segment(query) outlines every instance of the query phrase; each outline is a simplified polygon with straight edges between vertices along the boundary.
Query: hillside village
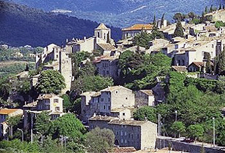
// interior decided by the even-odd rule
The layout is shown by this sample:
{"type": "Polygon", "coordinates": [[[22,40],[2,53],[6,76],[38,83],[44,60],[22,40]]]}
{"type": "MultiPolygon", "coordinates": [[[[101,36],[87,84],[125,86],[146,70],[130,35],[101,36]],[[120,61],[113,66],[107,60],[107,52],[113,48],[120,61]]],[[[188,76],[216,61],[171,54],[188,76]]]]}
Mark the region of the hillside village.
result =
{"type": "MultiPolygon", "coordinates": [[[[122,29],[123,35],[121,41],[115,42],[111,37],[111,29],[102,23],[93,30],[93,37],[78,39],[74,38],[66,40],[65,45],[48,44],[42,53],[36,53],[35,60],[36,71],[31,73],[27,70],[9,78],[8,83],[17,82],[13,89],[5,95],[1,90],[1,97],[7,102],[0,110],[0,120],[1,124],[0,133],[2,139],[12,139],[14,130],[13,126],[18,126],[22,134],[21,140],[25,141],[24,134],[31,143],[35,143],[35,137],[40,135],[40,141],[43,145],[44,139],[48,139],[48,132],[54,130],[53,135],[57,135],[61,143],[72,142],[76,140],[69,140],[71,135],[60,131],[60,118],[69,114],[79,119],[89,132],[98,127],[102,129],[110,129],[115,137],[114,144],[120,153],[124,148],[127,152],[149,152],[168,147],[178,151],[199,152],[202,148],[208,152],[224,152],[220,146],[224,145],[225,137],[217,131],[217,140],[211,131],[216,132],[210,126],[203,135],[195,135],[197,130],[192,134],[183,134],[187,138],[177,139],[186,131],[179,128],[175,130],[171,128],[175,122],[186,120],[185,126],[200,123],[205,124],[212,120],[218,125],[225,125],[222,121],[225,107],[223,103],[208,112],[204,112],[200,110],[199,114],[209,114],[213,116],[204,116],[195,120],[190,117],[195,115],[188,110],[182,102],[186,99],[176,93],[182,94],[187,98],[205,97],[205,93],[214,96],[211,92],[216,93],[217,99],[223,100],[223,77],[225,70],[222,65],[224,61],[225,43],[225,26],[220,26],[225,20],[225,10],[221,9],[207,13],[201,18],[202,23],[193,23],[177,18],[176,23],[169,24],[163,17],[159,20],[154,19],[153,23],[147,24],[141,23],[122,29]],[[44,128],[39,125],[42,119],[44,125],[50,124],[50,121],[45,119],[43,113],[45,113],[56,127],[46,132],[44,128]],[[20,116],[20,126],[12,124],[9,119],[15,117],[20,116]],[[176,107],[168,104],[179,99],[182,103],[176,107]],[[189,93],[192,89],[197,95],[182,93],[183,88],[189,93]],[[177,35],[178,23],[182,28],[182,33],[177,35]],[[184,109],[186,109],[189,119],[184,119],[184,109]],[[198,141],[197,143],[187,143],[193,140],[198,141]],[[148,113],[147,108],[151,108],[152,112],[148,113]],[[153,37],[149,42],[147,37],[153,37]],[[163,108],[165,105],[172,108],[163,108]],[[73,102],[68,104],[68,99],[73,102]],[[204,145],[200,141],[208,143],[204,145]],[[13,104],[18,101],[18,105],[13,104]],[[139,111],[143,108],[143,112],[139,111]]],[[[215,129],[225,130],[219,126],[215,129]]],[[[4,90],[7,91],[7,85],[4,90]]]]}

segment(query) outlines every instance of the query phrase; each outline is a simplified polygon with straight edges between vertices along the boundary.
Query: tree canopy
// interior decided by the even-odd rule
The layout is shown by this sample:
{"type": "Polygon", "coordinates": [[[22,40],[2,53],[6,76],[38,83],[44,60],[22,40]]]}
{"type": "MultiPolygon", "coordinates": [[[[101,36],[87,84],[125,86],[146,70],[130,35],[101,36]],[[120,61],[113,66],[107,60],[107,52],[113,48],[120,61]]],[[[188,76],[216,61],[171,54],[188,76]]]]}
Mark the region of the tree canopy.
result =
{"type": "Polygon", "coordinates": [[[86,142],[85,142],[88,152],[99,153],[105,153],[109,151],[113,148],[115,139],[115,136],[112,130],[106,129],[101,129],[97,127],[86,134],[86,142]]]}
{"type": "Polygon", "coordinates": [[[184,37],[184,31],[181,23],[179,19],[176,25],[176,28],[174,32],[174,37],[184,37]]]}
{"type": "Polygon", "coordinates": [[[53,93],[57,94],[60,93],[63,88],[65,88],[65,80],[63,76],[57,71],[53,70],[44,70],[46,71],[42,71],[39,78],[38,77],[38,82],[36,86],[36,89],[41,93],[53,93]]]}

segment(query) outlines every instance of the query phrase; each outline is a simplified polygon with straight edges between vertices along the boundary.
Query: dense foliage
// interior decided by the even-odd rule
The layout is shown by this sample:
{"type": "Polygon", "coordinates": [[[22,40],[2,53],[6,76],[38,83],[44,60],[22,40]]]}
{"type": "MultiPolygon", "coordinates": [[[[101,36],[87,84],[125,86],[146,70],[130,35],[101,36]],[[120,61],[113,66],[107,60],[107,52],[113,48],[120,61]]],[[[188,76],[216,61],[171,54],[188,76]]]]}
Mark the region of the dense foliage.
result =
{"type": "Polygon", "coordinates": [[[136,90],[140,89],[151,88],[155,86],[157,82],[156,77],[159,76],[165,76],[168,72],[170,68],[171,63],[171,59],[165,55],[161,53],[156,54],[154,55],[134,53],[130,51],[126,51],[121,54],[121,55],[119,59],[119,67],[121,70],[121,77],[119,81],[120,84],[124,85],[129,88],[136,90]]]}
{"type": "Polygon", "coordinates": [[[86,142],[85,142],[88,152],[97,153],[106,153],[112,149],[114,145],[115,137],[115,136],[112,130],[106,129],[101,129],[97,127],[86,134],[86,142]]]}
{"type": "Polygon", "coordinates": [[[65,82],[64,78],[58,71],[52,70],[44,70],[46,71],[42,71],[40,76],[38,80],[38,82],[36,88],[40,93],[60,93],[63,88],[65,88],[65,82]]]}

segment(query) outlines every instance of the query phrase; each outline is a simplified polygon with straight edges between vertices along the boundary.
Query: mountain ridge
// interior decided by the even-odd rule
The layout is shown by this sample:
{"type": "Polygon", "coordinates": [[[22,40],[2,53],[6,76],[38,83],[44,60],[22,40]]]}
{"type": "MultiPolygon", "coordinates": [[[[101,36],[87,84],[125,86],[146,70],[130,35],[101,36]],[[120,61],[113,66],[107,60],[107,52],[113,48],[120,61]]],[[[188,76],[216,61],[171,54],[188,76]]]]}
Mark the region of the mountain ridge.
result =
{"type": "MultiPolygon", "coordinates": [[[[87,20],[79,19],[75,17],[71,17],[67,15],[53,13],[49,12],[47,13],[41,10],[33,8],[29,8],[29,7],[0,0],[0,28],[1,26],[0,35],[0,40],[2,44],[4,43],[8,44],[12,46],[19,46],[30,45],[35,47],[38,46],[45,46],[51,43],[55,43],[59,45],[64,44],[66,39],[78,38],[81,39],[84,37],[88,37],[93,36],[94,32],[94,28],[96,28],[99,23],[87,20]]],[[[115,40],[119,40],[121,37],[121,29],[112,27],[108,27],[112,29],[112,36],[115,40]]]]}
{"type": "Polygon", "coordinates": [[[200,15],[207,5],[209,9],[211,5],[219,7],[220,3],[225,4],[225,0],[213,0],[215,1],[203,0],[196,1],[194,0],[101,0],[103,1],[95,0],[87,0],[83,1],[77,0],[57,0],[57,4],[55,0],[47,0],[49,1],[41,0],[11,0],[17,3],[25,4],[33,7],[40,8],[46,11],[51,11],[57,9],[63,9],[73,11],[67,15],[75,16],[79,18],[88,19],[94,21],[101,22],[118,27],[126,27],[136,23],[141,23],[139,22],[148,23],[153,20],[153,16],[156,15],[157,18],[161,18],[162,14],[166,13],[166,19],[172,21],[172,17],[175,13],[179,12],[183,13],[194,12],[200,15]],[[145,6],[144,8],[137,10],[139,8],[145,6]]]}

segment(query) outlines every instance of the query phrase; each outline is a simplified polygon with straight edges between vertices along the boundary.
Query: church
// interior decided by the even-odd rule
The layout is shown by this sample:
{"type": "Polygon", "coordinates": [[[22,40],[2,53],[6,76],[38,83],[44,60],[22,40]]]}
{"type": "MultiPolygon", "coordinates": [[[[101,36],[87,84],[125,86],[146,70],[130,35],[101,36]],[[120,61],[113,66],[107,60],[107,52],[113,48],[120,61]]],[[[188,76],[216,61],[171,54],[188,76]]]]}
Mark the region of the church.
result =
{"type": "Polygon", "coordinates": [[[73,52],[73,53],[81,51],[85,51],[91,53],[95,50],[106,51],[110,51],[115,50],[115,46],[114,48],[115,43],[113,39],[111,37],[111,29],[106,27],[102,22],[96,29],[95,27],[94,36],[89,38],[83,37],[85,38],[81,40],[79,39],[74,39],[73,37],[72,41],[66,41],[66,45],[65,49],[69,52],[73,52]]]}

